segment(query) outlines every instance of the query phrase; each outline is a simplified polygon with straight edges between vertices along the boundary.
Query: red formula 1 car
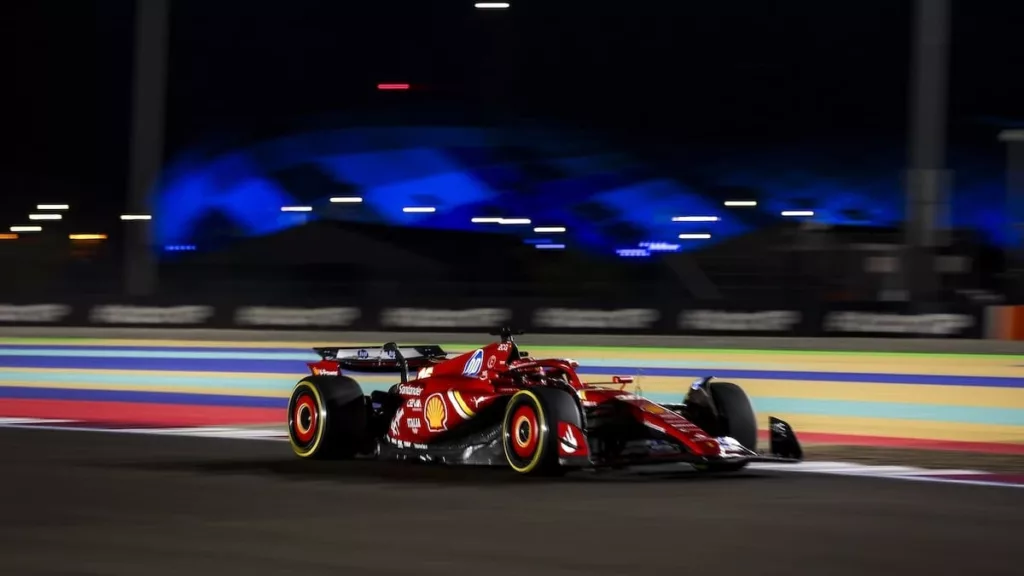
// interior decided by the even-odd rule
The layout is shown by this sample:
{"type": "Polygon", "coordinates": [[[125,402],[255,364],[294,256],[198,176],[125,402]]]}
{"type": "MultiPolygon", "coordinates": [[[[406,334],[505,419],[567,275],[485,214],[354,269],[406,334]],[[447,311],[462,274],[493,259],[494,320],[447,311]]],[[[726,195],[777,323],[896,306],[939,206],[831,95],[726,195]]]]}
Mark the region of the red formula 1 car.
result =
{"type": "Polygon", "coordinates": [[[379,347],[349,348],[314,348],[323,360],[308,364],[313,374],[297,382],[288,404],[288,433],[294,453],[302,458],[371,458],[471,465],[504,465],[521,474],[549,474],[584,468],[619,468],[633,465],[683,462],[705,471],[736,471],[753,461],[800,462],[803,450],[788,423],[770,417],[770,453],[757,453],[757,423],[749,399],[739,386],[707,377],[696,380],[679,403],[659,404],[624,390],[633,378],[617,377],[606,383],[582,382],[571,359],[536,359],[519,350],[510,329],[502,329],[499,341],[463,354],[448,354],[438,346],[401,347],[392,342],[379,347]],[[365,393],[357,381],[342,371],[399,373],[402,380],[387,391],[365,393]]]}

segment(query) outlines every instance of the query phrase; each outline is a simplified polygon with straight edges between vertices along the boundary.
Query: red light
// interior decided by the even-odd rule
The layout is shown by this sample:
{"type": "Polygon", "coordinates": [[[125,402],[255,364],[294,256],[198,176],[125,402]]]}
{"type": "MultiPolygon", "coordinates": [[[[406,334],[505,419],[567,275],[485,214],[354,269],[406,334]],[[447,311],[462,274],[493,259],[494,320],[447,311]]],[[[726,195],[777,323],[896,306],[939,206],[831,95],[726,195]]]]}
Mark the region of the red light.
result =
{"type": "Polygon", "coordinates": [[[382,83],[377,85],[378,90],[407,90],[411,87],[408,83],[382,83]]]}

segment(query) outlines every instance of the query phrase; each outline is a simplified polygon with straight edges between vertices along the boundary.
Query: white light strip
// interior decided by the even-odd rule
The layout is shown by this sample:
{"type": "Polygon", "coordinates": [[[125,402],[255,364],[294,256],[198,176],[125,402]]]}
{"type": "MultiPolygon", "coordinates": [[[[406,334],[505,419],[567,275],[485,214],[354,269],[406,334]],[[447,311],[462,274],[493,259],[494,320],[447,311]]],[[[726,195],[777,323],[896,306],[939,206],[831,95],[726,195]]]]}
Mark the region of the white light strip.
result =
{"type": "Polygon", "coordinates": [[[403,212],[408,213],[432,213],[436,211],[436,207],[403,207],[403,212]]]}
{"type": "Polygon", "coordinates": [[[29,219],[34,221],[45,220],[62,220],[62,215],[58,214],[30,214],[29,219]]]}
{"type": "Polygon", "coordinates": [[[124,221],[138,221],[143,220],[147,221],[152,219],[152,215],[121,215],[120,219],[124,221]]]}
{"type": "Polygon", "coordinates": [[[281,212],[311,212],[313,207],[306,206],[285,206],[280,208],[281,212]]]}
{"type": "Polygon", "coordinates": [[[14,233],[21,232],[38,232],[42,231],[42,227],[38,226],[11,226],[9,230],[14,233]]]}
{"type": "Polygon", "coordinates": [[[330,203],[359,203],[363,202],[363,198],[359,197],[334,197],[330,198],[330,203]]]}
{"type": "Polygon", "coordinates": [[[500,223],[502,220],[502,218],[496,217],[475,217],[471,219],[471,223],[500,223]]]}
{"type": "Polygon", "coordinates": [[[724,205],[730,207],[750,207],[757,206],[757,202],[752,200],[732,200],[728,201],[724,201],[724,205]]]}
{"type": "Polygon", "coordinates": [[[534,230],[535,233],[562,233],[566,231],[565,227],[557,226],[551,227],[535,227],[534,230]]]}
{"type": "Polygon", "coordinates": [[[42,204],[37,206],[37,210],[68,210],[70,205],[65,204],[42,204]]]}
{"type": "Polygon", "coordinates": [[[480,9],[506,9],[510,7],[510,4],[506,2],[478,2],[474,4],[475,8],[480,9]]]}
{"type": "Polygon", "coordinates": [[[527,218],[503,218],[498,222],[503,225],[521,225],[530,224],[531,220],[527,218]]]}
{"type": "Polygon", "coordinates": [[[538,249],[564,249],[566,245],[562,244],[538,244],[534,246],[538,249]]]}
{"type": "Polygon", "coordinates": [[[712,235],[705,233],[685,233],[678,236],[679,239],[710,239],[712,235]]]}
{"type": "Polygon", "coordinates": [[[679,216],[671,218],[673,222],[715,222],[719,221],[719,217],[715,216],[679,216]]]}
{"type": "Polygon", "coordinates": [[[814,216],[814,212],[809,210],[790,210],[788,211],[782,211],[781,214],[782,216],[791,217],[807,217],[814,216]]]}

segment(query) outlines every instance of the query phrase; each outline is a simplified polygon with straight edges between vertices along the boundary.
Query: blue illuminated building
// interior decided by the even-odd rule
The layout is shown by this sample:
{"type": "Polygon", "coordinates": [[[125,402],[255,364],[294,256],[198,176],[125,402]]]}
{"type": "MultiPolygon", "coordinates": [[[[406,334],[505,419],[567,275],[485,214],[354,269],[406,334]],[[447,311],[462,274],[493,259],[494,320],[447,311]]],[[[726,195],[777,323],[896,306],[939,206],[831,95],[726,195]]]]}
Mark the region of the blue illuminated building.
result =
{"type": "MultiPolygon", "coordinates": [[[[642,257],[706,246],[782,220],[781,211],[811,209],[817,222],[898,227],[905,206],[898,158],[890,164],[876,162],[872,169],[836,171],[812,163],[807,156],[772,154],[726,162],[677,166],[679,174],[669,175],[605,144],[549,130],[448,127],[366,128],[306,132],[214,154],[191,153],[178,158],[165,173],[156,193],[154,226],[157,244],[171,251],[202,250],[217,243],[218,238],[268,235],[318,218],[455,230],[502,230],[538,246],[557,245],[626,257],[642,257]],[[735,208],[722,205],[725,200],[745,200],[719,190],[739,188],[756,197],[757,207],[735,208]],[[528,224],[473,223],[472,218],[530,219],[528,224]],[[716,222],[672,222],[673,216],[718,216],[716,222]],[[565,227],[565,233],[535,233],[534,227],[565,227]],[[310,206],[310,212],[281,212],[288,206],[310,206]],[[711,234],[711,239],[679,239],[684,234],[711,234]],[[402,211],[409,207],[433,207],[432,213],[402,211]],[[362,198],[360,202],[331,202],[330,198],[362,198]]],[[[974,178],[974,172],[958,173],[950,218],[953,226],[981,230],[991,242],[1002,243],[1006,226],[1000,203],[1004,168],[995,163],[974,178]]]]}

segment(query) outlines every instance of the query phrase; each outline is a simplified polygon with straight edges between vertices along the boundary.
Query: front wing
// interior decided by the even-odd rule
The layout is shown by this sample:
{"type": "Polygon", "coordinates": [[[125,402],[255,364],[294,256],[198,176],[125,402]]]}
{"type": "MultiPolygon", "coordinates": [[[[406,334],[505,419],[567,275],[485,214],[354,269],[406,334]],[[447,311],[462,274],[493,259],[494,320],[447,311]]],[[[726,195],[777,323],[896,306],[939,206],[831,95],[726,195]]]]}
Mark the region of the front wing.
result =
{"type": "Polygon", "coordinates": [[[802,448],[791,426],[781,419],[769,417],[769,452],[757,452],[746,448],[731,438],[716,438],[723,447],[719,455],[712,457],[697,456],[682,449],[672,449],[665,444],[665,448],[658,448],[658,444],[650,444],[647,448],[619,455],[614,458],[592,463],[598,467],[616,467],[623,466],[680,463],[717,465],[757,462],[789,463],[794,464],[804,461],[802,448]]]}

